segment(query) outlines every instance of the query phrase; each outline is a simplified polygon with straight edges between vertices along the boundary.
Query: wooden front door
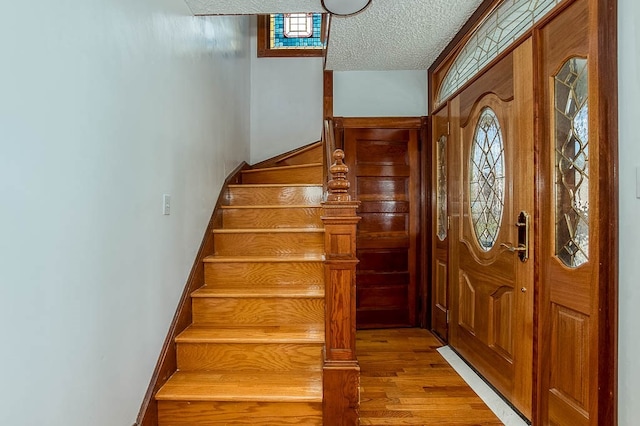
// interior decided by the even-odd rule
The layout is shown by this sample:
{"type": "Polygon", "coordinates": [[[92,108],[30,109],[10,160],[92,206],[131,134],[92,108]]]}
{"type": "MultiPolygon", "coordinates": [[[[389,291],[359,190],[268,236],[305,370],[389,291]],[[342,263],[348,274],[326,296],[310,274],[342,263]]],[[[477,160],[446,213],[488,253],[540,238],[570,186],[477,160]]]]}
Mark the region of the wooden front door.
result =
{"type": "Polygon", "coordinates": [[[416,272],[418,224],[420,199],[419,182],[419,128],[410,129],[388,128],[344,128],[345,163],[350,167],[349,176],[353,196],[362,203],[357,215],[363,217],[357,228],[357,256],[359,260],[356,278],[357,328],[373,328],[407,326],[414,326],[416,322],[416,272]]]}
{"type": "Polygon", "coordinates": [[[449,169],[451,199],[449,203],[451,214],[449,272],[451,290],[449,343],[525,416],[531,419],[533,339],[533,284],[534,248],[532,242],[534,217],[533,106],[533,74],[532,43],[529,39],[496,64],[450,102],[450,148],[453,152],[449,169]]]}
{"type": "MultiPolygon", "coordinates": [[[[449,127],[447,164],[449,217],[448,258],[436,253],[441,244],[432,240],[434,280],[444,275],[438,262],[447,262],[449,299],[437,295],[443,286],[433,282],[432,327],[440,334],[448,330],[437,322],[448,302],[450,321],[448,325],[449,343],[500,392],[536,425],[617,425],[617,389],[617,129],[616,0],[566,0],[559,3],[526,34],[465,83],[445,103],[432,99],[437,105],[432,114],[432,148],[445,132],[442,122],[446,116],[449,127]],[[529,251],[529,260],[519,259],[525,245],[529,251]],[[526,215],[519,212],[529,213],[529,229],[526,233],[526,215]],[[503,142],[494,143],[498,134],[503,142]]],[[[454,66],[456,58],[452,51],[469,52],[459,43],[429,71],[433,88],[445,87],[449,71],[465,73],[454,66]]],[[[493,49],[495,32],[489,31],[477,46],[493,49]]]]}

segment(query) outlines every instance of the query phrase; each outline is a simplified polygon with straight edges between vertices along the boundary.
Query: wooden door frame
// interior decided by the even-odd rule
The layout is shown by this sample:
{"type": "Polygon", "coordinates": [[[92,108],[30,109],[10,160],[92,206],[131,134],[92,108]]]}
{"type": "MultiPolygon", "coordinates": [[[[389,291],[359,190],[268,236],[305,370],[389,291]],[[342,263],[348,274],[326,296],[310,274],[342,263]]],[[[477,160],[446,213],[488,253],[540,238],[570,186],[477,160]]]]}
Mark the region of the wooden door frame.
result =
{"type": "MultiPolygon", "coordinates": [[[[438,183],[437,145],[440,136],[436,135],[436,131],[446,138],[445,168],[450,167],[448,156],[452,152],[448,145],[450,138],[449,126],[442,122],[436,115],[446,110],[447,120],[449,115],[449,104],[443,104],[429,116],[427,134],[425,134],[425,141],[430,141],[424,151],[424,162],[429,158],[431,170],[425,170],[423,186],[431,189],[425,197],[429,204],[425,209],[425,215],[423,219],[429,225],[429,229],[424,235],[422,245],[427,248],[428,256],[424,255],[425,275],[424,284],[427,288],[427,296],[424,303],[428,302],[427,316],[424,320],[424,328],[431,330],[438,339],[447,345],[448,337],[449,288],[446,284],[447,278],[445,272],[445,292],[446,306],[445,321],[446,333],[441,336],[437,330],[437,313],[434,289],[438,284],[437,260],[440,254],[447,258],[451,231],[449,227],[449,206],[445,204],[446,236],[444,241],[440,241],[437,235],[437,221],[439,205],[437,201],[438,183]]],[[[447,198],[449,198],[449,182],[447,182],[447,198]]],[[[444,269],[448,269],[448,263],[444,269]]]]}
{"type": "MultiPolygon", "coordinates": [[[[397,129],[422,130],[426,125],[428,120],[428,116],[416,117],[351,117],[333,116],[336,144],[337,146],[343,148],[344,146],[344,129],[350,128],[367,129],[397,129]]],[[[420,149],[424,145],[423,136],[421,132],[420,149]]],[[[328,82],[328,75],[326,75],[325,85],[332,84],[328,82]]]]}
{"type": "MultiPolygon", "coordinates": [[[[598,398],[597,419],[610,419],[612,425],[617,425],[618,419],[617,375],[618,371],[618,232],[618,202],[619,198],[618,169],[618,143],[617,0],[588,0],[592,19],[592,29],[597,28],[598,37],[591,50],[595,55],[597,74],[597,108],[600,162],[598,171],[600,184],[598,196],[601,204],[598,220],[600,245],[598,255],[601,261],[598,270],[601,279],[598,291],[598,347],[600,351],[598,366],[598,398]]],[[[487,14],[499,4],[502,0],[484,0],[476,11],[428,70],[429,91],[428,96],[428,112],[434,112],[436,89],[458,52],[487,14]]],[[[506,55],[525,38],[533,36],[535,50],[538,43],[538,30],[576,0],[566,0],[504,52],[487,65],[485,69],[489,69],[506,55]]],[[[534,337],[534,417],[533,422],[538,423],[536,380],[539,354],[536,337],[534,337]]],[[[535,129],[535,153],[543,149],[539,144],[540,123],[536,116],[535,129]]],[[[534,316],[534,329],[538,327],[540,310],[538,304],[538,283],[536,283],[536,298],[534,316]]],[[[455,96],[483,74],[478,73],[450,97],[455,96]]],[[[536,193],[536,208],[535,217],[540,217],[541,199],[536,193]]],[[[538,259],[539,241],[535,241],[535,252],[538,259]]],[[[539,115],[541,106],[536,104],[535,109],[539,115]]],[[[536,275],[540,267],[536,263],[536,275]]],[[[539,95],[534,93],[536,100],[539,95]]]]}
{"type": "Polygon", "coordinates": [[[606,284],[600,287],[599,301],[602,314],[599,323],[599,348],[612,348],[601,354],[599,367],[598,419],[613,419],[612,425],[617,425],[618,419],[617,395],[618,381],[618,261],[619,210],[618,157],[618,77],[617,34],[617,0],[590,0],[589,6],[596,9],[597,27],[599,35],[597,44],[598,92],[598,126],[602,135],[600,143],[600,165],[599,176],[601,180],[600,197],[602,204],[599,217],[601,242],[599,255],[601,260],[600,273],[601,280],[606,284]]]}
{"type": "MultiPolygon", "coordinates": [[[[417,227],[418,231],[416,253],[416,300],[418,304],[416,308],[416,323],[422,328],[430,328],[430,292],[428,286],[430,274],[430,245],[428,239],[431,234],[431,196],[426,194],[431,186],[431,180],[430,173],[425,173],[425,166],[431,162],[431,150],[429,142],[431,117],[422,116],[420,117],[333,117],[336,147],[344,150],[344,130],[349,128],[370,129],[398,129],[419,130],[419,136],[418,145],[420,166],[419,187],[418,191],[420,195],[418,221],[417,227]]],[[[330,98],[328,89],[333,90],[332,73],[325,72],[324,78],[325,98],[330,98]]],[[[327,105],[324,112],[333,111],[327,105]]]]}

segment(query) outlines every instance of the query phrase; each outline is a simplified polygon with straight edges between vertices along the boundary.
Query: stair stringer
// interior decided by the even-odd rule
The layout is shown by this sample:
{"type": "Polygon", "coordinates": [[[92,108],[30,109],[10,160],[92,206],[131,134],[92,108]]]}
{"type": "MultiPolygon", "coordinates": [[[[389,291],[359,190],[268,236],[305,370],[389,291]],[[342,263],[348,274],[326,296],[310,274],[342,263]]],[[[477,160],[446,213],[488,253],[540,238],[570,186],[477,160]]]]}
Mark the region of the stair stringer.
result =
{"type": "Polygon", "coordinates": [[[177,369],[176,348],[175,338],[186,329],[191,322],[192,314],[191,293],[204,285],[205,280],[204,259],[214,251],[214,239],[213,230],[220,226],[222,215],[222,206],[227,204],[227,194],[229,186],[241,181],[241,171],[251,168],[246,162],[242,162],[229,174],[224,183],[206,229],[199,249],[195,259],[165,339],[151,379],[144,397],[134,426],[158,426],[158,412],[155,394],[177,369]]]}

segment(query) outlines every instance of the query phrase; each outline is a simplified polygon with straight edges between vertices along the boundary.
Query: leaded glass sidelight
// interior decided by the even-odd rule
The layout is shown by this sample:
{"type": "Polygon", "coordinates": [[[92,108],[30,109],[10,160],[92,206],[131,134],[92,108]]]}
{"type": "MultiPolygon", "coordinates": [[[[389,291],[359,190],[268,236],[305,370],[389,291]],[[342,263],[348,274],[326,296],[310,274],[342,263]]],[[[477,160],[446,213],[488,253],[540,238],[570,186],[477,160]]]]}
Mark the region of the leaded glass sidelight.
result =
{"type": "Polygon", "coordinates": [[[587,59],[573,57],[566,62],[554,79],[554,131],[556,187],[555,214],[556,223],[555,232],[556,255],[566,266],[575,268],[588,261],[589,245],[589,182],[588,123],[588,84],[587,59]]]}
{"type": "Polygon", "coordinates": [[[469,174],[471,219],[477,240],[482,250],[487,251],[493,247],[497,239],[502,220],[504,204],[505,176],[504,148],[501,127],[494,111],[487,106],[481,112],[476,127],[470,157],[470,170],[469,174]]]}
{"type": "Polygon", "coordinates": [[[447,181],[446,158],[446,147],[447,137],[443,135],[437,140],[436,153],[436,183],[437,187],[436,198],[436,214],[437,236],[440,241],[444,241],[447,236],[447,181]]]}

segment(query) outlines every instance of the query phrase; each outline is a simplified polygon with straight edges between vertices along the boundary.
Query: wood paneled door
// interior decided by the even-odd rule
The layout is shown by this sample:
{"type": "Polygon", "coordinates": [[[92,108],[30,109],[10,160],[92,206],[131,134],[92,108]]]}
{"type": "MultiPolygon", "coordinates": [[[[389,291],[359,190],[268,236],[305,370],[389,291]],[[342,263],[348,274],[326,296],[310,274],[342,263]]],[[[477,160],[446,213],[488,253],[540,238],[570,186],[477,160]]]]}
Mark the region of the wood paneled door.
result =
{"type": "Polygon", "coordinates": [[[345,119],[344,139],[345,161],[350,169],[349,175],[354,198],[362,203],[357,215],[362,217],[357,234],[357,256],[359,261],[356,278],[357,328],[372,328],[414,326],[416,321],[417,243],[418,239],[420,195],[419,140],[421,119],[410,120],[403,120],[415,124],[414,128],[388,128],[398,124],[395,120],[375,119],[362,120],[363,127],[347,127],[349,119],[345,119]]]}
{"type": "Polygon", "coordinates": [[[450,102],[450,148],[452,152],[450,168],[450,204],[452,220],[449,272],[451,289],[451,322],[449,326],[449,343],[465,358],[522,413],[531,419],[532,411],[533,309],[534,294],[533,281],[534,248],[532,242],[534,202],[533,123],[533,72],[532,41],[528,40],[494,66],[450,102]]]}
{"type": "Polygon", "coordinates": [[[599,323],[606,314],[598,300],[607,292],[602,272],[605,229],[601,229],[607,210],[614,207],[605,202],[603,187],[602,171],[611,166],[603,156],[604,131],[595,124],[611,113],[597,94],[599,81],[605,76],[598,75],[598,45],[589,42],[597,40],[593,26],[598,11],[585,0],[575,2],[540,30],[541,129],[541,145],[551,147],[541,153],[540,167],[541,189],[540,198],[541,220],[540,275],[541,283],[540,302],[540,424],[581,425],[614,424],[614,413],[599,410],[598,384],[611,380],[610,375],[601,375],[598,365],[608,366],[604,361],[614,348],[602,345],[605,329],[599,323]]]}

